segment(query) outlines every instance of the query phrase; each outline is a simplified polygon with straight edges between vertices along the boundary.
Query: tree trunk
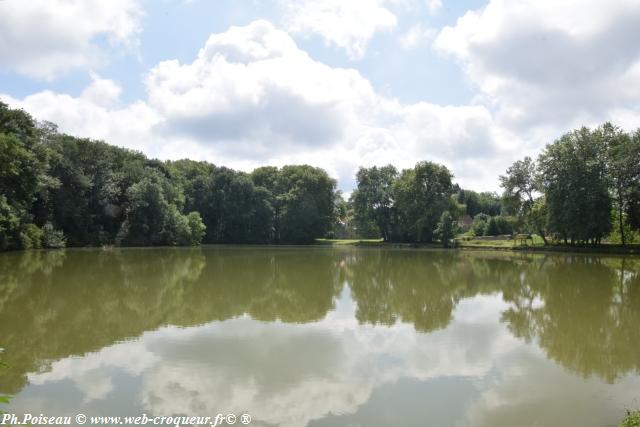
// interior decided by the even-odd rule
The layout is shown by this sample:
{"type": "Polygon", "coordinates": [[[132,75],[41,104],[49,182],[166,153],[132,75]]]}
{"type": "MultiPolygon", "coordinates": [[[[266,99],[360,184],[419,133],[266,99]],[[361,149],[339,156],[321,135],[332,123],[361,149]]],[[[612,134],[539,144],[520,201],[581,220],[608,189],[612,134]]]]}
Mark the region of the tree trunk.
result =
{"type": "Polygon", "coordinates": [[[624,223],[623,225],[623,212],[621,200],[620,199],[618,204],[619,210],[619,226],[621,237],[621,241],[623,246],[625,246],[624,223]]]}
{"type": "Polygon", "coordinates": [[[548,244],[548,242],[542,229],[538,229],[538,232],[541,237],[543,240],[545,246],[549,245],[548,244]]]}
{"type": "MultiPolygon", "coordinates": [[[[546,238],[544,233],[541,228],[538,228],[538,232],[541,237],[543,240],[545,246],[549,245],[548,244],[548,242],[546,238]]],[[[534,201],[532,196],[529,192],[528,197],[532,207],[534,203],[534,201]]],[[[534,220],[533,223],[538,222],[534,220]]]]}

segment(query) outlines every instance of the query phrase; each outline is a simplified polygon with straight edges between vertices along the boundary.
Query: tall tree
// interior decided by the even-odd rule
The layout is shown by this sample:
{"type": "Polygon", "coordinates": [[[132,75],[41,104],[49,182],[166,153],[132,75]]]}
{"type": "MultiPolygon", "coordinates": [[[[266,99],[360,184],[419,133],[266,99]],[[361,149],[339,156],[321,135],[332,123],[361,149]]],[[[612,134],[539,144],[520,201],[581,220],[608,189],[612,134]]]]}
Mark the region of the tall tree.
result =
{"type": "Polygon", "coordinates": [[[625,228],[626,224],[625,218],[640,184],[640,140],[636,139],[609,123],[606,123],[594,131],[594,137],[601,139],[606,148],[607,158],[607,165],[612,197],[617,214],[618,226],[622,245],[626,244],[625,228]]]}
{"type": "Polygon", "coordinates": [[[228,168],[215,166],[205,162],[196,162],[188,160],[181,160],[170,164],[172,175],[182,183],[185,194],[185,212],[197,211],[201,214],[207,230],[204,242],[213,243],[268,243],[272,236],[272,210],[267,192],[264,188],[258,187],[253,183],[249,175],[228,168]]]}
{"type": "Polygon", "coordinates": [[[465,207],[464,212],[474,218],[478,213],[483,213],[492,216],[500,215],[502,211],[502,202],[500,196],[491,192],[483,192],[479,193],[471,190],[460,189],[457,193],[456,198],[457,202],[465,207]]]}
{"type": "Polygon", "coordinates": [[[546,246],[548,243],[545,233],[544,226],[547,218],[542,218],[535,213],[539,212],[533,208],[536,206],[536,195],[541,193],[540,182],[537,176],[535,162],[529,157],[525,157],[523,160],[517,161],[510,166],[506,171],[506,175],[500,176],[500,181],[504,191],[503,197],[509,206],[518,213],[521,218],[540,235],[546,246]]]}
{"type": "Polygon", "coordinates": [[[548,145],[539,158],[539,165],[548,213],[548,224],[550,229],[560,234],[565,241],[588,243],[599,243],[611,230],[611,200],[608,184],[606,162],[606,144],[587,128],[584,127],[564,135],[552,144],[548,145]]]}
{"type": "Polygon", "coordinates": [[[334,195],[336,183],[324,170],[307,165],[290,165],[283,167],[280,171],[283,192],[280,197],[284,202],[280,228],[280,241],[286,243],[308,243],[319,237],[324,237],[331,228],[334,221],[334,195]]]}
{"type": "Polygon", "coordinates": [[[15,249],[23,247],[30,247],[31,241],[29,230],[34,230],[32,209],[39,193],[54,183],[46,175],[47,163],[47,155],[46,148],[39,143],[38,132],[35,123],[29,114],[21,110],[11,109],[5,104],[0,101],[0,249],[15,249]]]}
{"type": "Polygon", "coordinates": [[[447,248],[451,246],[451,242],[454,237],[454,221],[449,211],[444,211],[441,216],[438,224],[436,230],[436,234],[439,239],[444,247],[447,248]]]}
{"type": "Polygon", "coordinates": [[[370,224],[374,224],[379,237],[386,241],[391,240],[392,228],[392,212],[393,206],[392,187],[398,173],[395,167],[391,165],[387,165],[379,168],[375,166],[368,168],[360,168],[356,174],[357,187],[352,196],[356,225],[359,230],[366,230],[370,228],[370,224]]]}
{"type": "Polygon", "coordinates": [[[400,239],[413,242],[432,242],[436,226],[443,212],[451,208],[454,201],[449,197],[453,194],[454,188],[452,182],[453,175],[445,166],[430,162],[423,161],[416,164],[415,168],[403,170],[398,179],[394,182],[393,193],[399,218],[399,228],[400,239]]]}

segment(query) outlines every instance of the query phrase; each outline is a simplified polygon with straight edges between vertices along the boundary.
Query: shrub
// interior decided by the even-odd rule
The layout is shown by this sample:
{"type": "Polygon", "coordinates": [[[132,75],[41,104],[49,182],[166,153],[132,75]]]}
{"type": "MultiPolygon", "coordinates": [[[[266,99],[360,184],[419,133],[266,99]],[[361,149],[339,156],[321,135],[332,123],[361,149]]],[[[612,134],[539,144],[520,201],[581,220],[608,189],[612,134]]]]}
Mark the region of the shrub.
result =
{"type": "Polygon", "coordinates": [[[205,234],[206,227],[199,213],[197,212],[192,212],[187,215],[187,221],[191,232],[190,239],[190,244],[194,246],[200,244],[205,234]]]}
{"type": "Polygon", "coordinates": [[[628,412],[628,413],[624,420],[620,423],[618,427],[640,427],[640,411],[635,411],[637,412],[628,412]]]}
{"type": "Polygon", "coordinates": [[[20,234],[21,246],[25,249],[36,249],[41,248],[42,243],[43,231],[38,227],[34,224],[31,223],[26,225],[20,234]]]}
{"type": "Polygon", "coordinates": [[[496,236],[500,234],[500,231],[495,217],[491,217],[487,223],[486,224],[484,231],[484,235],[487,236],[496,236]]]}
{"type": "Polygon", "coordinates": [[[42,229],[42,247],[55,249],[62,248],[66,247],[66,239],[62,231],[54,229],[51,223],[47,222],[42,229]]]}
{"type": "Polygon", "coordinates": [[[454,236],[454,221],[449,211],[446,211],[441,214],[440,220],[435,231],[436,236],[439,238],[443,246],[443,247],[447,248],[451,246],[451,240],[454,236]]]}
{"type": "Polygon", "coordinates": [[[471,228],[474,236],[483,236],[485,231],[486,226],[490,218],[489,216],[483,213],[479,213],[473,218],[473,222],[471,228]]]}

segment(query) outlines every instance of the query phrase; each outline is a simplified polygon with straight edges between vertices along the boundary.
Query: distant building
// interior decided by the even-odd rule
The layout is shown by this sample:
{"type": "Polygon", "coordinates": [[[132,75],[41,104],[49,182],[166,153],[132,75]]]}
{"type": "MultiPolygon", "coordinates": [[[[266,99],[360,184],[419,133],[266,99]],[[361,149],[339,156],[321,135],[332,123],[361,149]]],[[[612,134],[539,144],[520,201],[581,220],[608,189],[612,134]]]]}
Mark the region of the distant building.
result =
{"type": "Polygon", "coordinates": [[[473,218],[469,215],[465,214],[458,220],[458,224],[461,229],[465,232],[469,230],[470,229],[473,222],[473,218]]]}

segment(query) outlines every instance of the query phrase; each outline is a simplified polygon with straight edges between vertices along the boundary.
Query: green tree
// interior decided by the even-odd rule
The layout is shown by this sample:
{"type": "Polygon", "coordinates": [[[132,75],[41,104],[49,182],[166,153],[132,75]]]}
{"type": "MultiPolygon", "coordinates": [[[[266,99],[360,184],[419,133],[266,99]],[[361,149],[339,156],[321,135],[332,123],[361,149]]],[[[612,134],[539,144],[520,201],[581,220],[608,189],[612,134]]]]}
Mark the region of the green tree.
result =
{"type": "Polygon", "coordinates": [[[66,239],[62,231],[54,229],[53,225],[47,221],[42,229],[42,247],[52,249],[58,249],[66,247],[66,239]]]}
{"type": "Polygon", "coordinates": [[[423,161],[416,164],[413,169],[403,170],[398,179],[394,182],[393,189],[395,204],[398,213],[399,225],[398,236],[401,240],[413,242],[432,242],[434,230],[443,212],[451,208],[454,201],[450,197],[453,193],[452,174],[446,167],[435,163],[423,161]]]}
{"type": "Polygon", "coordinates": [[[499,228],[497,224],[496,217],[491,217],[487,223],[484,231],[484,235],[487,236],[496,236],[500,234],[499,228]]]}
{"type": "Polygon", "coordinates": [[[142,154],[109,145],[103,142],[63,135],[48,134],[47,139],[47,146],[50,151],[49,173],[59,184],[42,194],[38,202],[39,210],[35,213],[38,223],[50,221],[58,228],[63,230],[70,246],[113,244],[125,218],[125,207],[127,203],[127,191],[134,184],[139,182],[152,171],[166,178],[168,173],[162,162],[148,160],[142,154]]]}
{"type": "Polygon", "coordinates": [[[484,213],[478,213],[473,219],[471,228],[473,235],[478,236],[484,236],[485,230],[488,223],[491,217],[484,213]]]}
{"type": "Polygon", "coordinates": [[[33,240],[34,234],[32,209],[39,193],[45,189],[50,182],[47,178],[46,171],[47,165],[46,149],[38,142],[38,133],[33,120],[28,114],[21,110],[9,109],[6,104],[0,102],[0,250],[15,249],[36,244],[33,240]]]}
{"type": "Polygon", "coordinates": [[[452,217],[449,211],[444,211],[441,216],[436,229],[435,233],[438,238],[442,243],[443,247],[447,248],[451,246],[451,243],[454,236],[454,225],[455,221],[452,217]]]}
{"type": "Polygon", "coordinates": [[[206,227],[205,242],[212,243],[268,243],[273,235],[272,225],[273,210],[269,202],[269,195],[266,189],[256,186],[249,175],[228,168],[215,166],[205,162],[196,162],[187,160],[169,163],[173,178],[182,184],[185,196],[185,212],[199,212],[206,227]]]}
{"type": "Polygon", "coordinates": [[[536,163],[529,157],[525,157],[523,160],[517,161],[510,166],[506,171],[506,175],[500,176],[500,181],[504,191],[503,197],[508,205],[524,220],[528,227],[536,231],[543,240],[546,246],[548,243],[544,227],[547,218],[541,218],[537,214],[540,210],[534,210],[537,200],[536,195],[541,192],[540,184],[541,183],[537,174],[536,163]]]}
{"type": "Polygon", "coordinates": [[[354,213],[351,199],[350,201],[345,200],[340,190],[335,192],[334,201],[334,220],[333,227],[328,236],[330,238],[344,239],[356,237],[356,229],[354,226],[354,213]]]}
{"type": "Polygon", "coordinates": [[[199,213],[197,212],[190,212],[187,216],[187,223],[189,227],[190,232],[187,239],[186,244],[194,246],[199,244],[203,239],[206,232],[206,227],[199,213]]]}
{"type": "Polygon", "coordinates": [[[611,230],[611,200],[608,184],[606,162],[606,146],[601,138],[584,127],[564,135],[552,144],[548,145],[538,160],[548,213],[548,224],[550,229],[560,235],[565,242],[578,243],[599,243],[611,230]]]}
{"type": "Polygon", "coordinates": [[[375,227],[376,237],[381,237],[386,241],[390,241],[392,232],[393,206],[392,187],[398,173],[395,167],[388,165],[383,167],[360,168],[356,174],[357,188],[353,191],[352,199],[354,210],[354,215],[357,228],[363,232],[361,237],[369,237],[370,230],[375,227]]]}
{"type": "Polygon", "coordinates": [[[125,220],[122,224],[118,237],[119,243],[134,246],[163,245],[190,245],[199,244],[204,230],[204,225],[197,214],[189,216],[182,215],[180,207],[182,199],[179,192],[174,188],[169,180],[156,171],[151,171],[145,178],[129,187],[126,194],[127,200],[125,211],[125,220]]]}
{"type": "Polygon", "coordinates": [[[128,245],[137,246],[158,245],[163,243],[163,237],[166,238],[164,231],[170,211],[170,205],[165,196],[161,183],[161,178],[156,174],[151,174],[139,182],[132,185],[127,191],[127,202],[125,210],[125,220],[122,225],[118,238],[120,243],[128,245]]]}
{"type": "Polygon", "coordinates": [[[334,195],[336,183],[324,170],[307,165],[289,165],[282,168],[280,172],[282,182],[281,187],[284,192],[279,196],[283,203],[280,227],[280,241],[284,243],[311,243],[315,238],[325,236],[330,229],[334,221],[334,195]]]}
{"type": "Polygon", "coordinates": [[[501,215],[502,209],[502,200],[497,194],[490,192],[483,192],[479,193],[471,190],[460,189],[456,195],[456,199],[459,204],[464,205],[464,212],[474,218],[478,213],[484,213],[493,216],[501,215]]]}
{"type": "Polygon", "coordinates": [[[14,249],[19,247],[20,237],[20,223],[19,212],[9,204],[5,196],[0,194],[0,250],[14,249]]]}
{"type": "Polygon", "coordinates": [[[610,182],[612,200],[617,213],[617,223],[622,245],[626,244],[625,226],[627,222],[626,217],[640,184],[640,139],[635,138],[609,123],[606,123],[594,131],[594,138],[601,139],[606,148],[606,156],[608,175],[610,182]]]}

